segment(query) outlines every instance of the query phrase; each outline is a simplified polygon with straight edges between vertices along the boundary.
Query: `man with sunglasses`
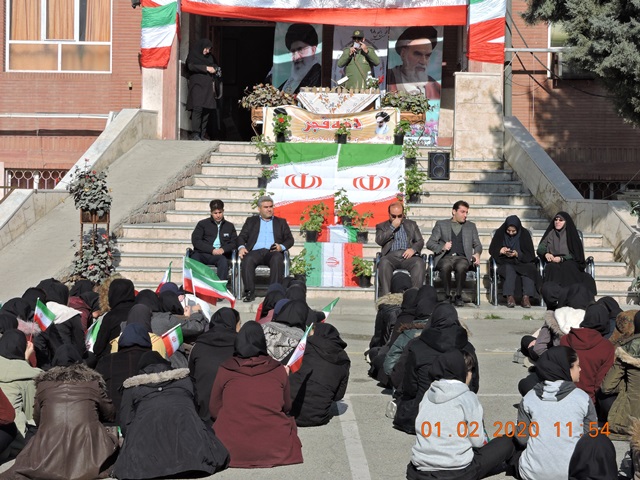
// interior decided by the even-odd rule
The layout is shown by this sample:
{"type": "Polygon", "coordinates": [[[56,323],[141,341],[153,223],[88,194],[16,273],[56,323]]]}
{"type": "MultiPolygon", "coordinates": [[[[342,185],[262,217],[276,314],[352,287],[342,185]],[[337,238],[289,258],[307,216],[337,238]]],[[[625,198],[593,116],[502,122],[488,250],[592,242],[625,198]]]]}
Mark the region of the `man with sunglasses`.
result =
{"type": "Polygon", "coordinates": [[[416,222],[405,218],[403,205],[399,202],[395,202],[388,206],[389,220],[376,225],[376,243],[382,247],[380,260],[377,271],[379,286],[379,296],[381,297],[389,293],[393,270],[404,269],[409,271],[413,287],[420,288],[423,284],[425,279],[426,267],[420,253],[424,245],[423,237],[416,222]]]}

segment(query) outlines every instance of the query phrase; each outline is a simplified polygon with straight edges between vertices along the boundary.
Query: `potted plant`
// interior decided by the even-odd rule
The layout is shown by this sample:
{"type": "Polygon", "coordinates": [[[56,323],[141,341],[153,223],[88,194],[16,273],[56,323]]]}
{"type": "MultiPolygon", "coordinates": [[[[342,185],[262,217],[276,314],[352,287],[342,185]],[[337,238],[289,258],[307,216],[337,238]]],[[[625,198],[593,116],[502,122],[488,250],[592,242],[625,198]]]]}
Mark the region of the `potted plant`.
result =
{"type": "Polygon", "coordinates": [[[85,159],[85,167],[82,172],[77,166],[74,171],[72,179],[67,188],[69,192],[73,197],[76,209],[81,210],[81,223],[108,223],[110,208],[112,200],[106,181],[106,171],[98,172],[95,170],[90,170],[88,164],[89,159],[85,159]]]}
{"type": "Polygon", "coordinates": [[[308,254],[304,247],[299,253],[291,258],[290,268],[289,270],[296,280],[301,280],[306,282],[306,275],[312,270],[313,266],[312,262],[315,260],[315,256],[308,254]]]}
{"type": "Polygon", "coordinates": [[[277,171],[278,166],[276,165],[264,166],[261,171],[261,175],[258,180],[258,188],[266,188],[266,185],[271,179],[276,178],[278,174],[277,171]]]}
{"type": "Polygon", "coordinates": [[[115,243],[115,236],[112,238],[105,233],[98,235],[94,235],[91,232],[92,239],[86,238],[84,244],[88,246],[78,250],[75,254],[75,259],[72,265],[69,280],[74,281],[82,279],[87,279],[99,284],[109,277],[115,269],[113,262],[113,254],[118,252],[115,243]]]}
{"type": "Polygon", "coordinates": [[[415,164],[405,170],[405,175],[399,180],[398,187],[403,197],[411,203],[419,203],[421,194],[423,193],[422,188],[423,183],[428,180],[428,175],[418,168],[419,167],[415,164]]]}
{"type": "Polygon", "coordinates": [[[372,89],[379,89],[380,84],[384,82],[384,76],[378,77],[373,77],[370,72],[368,72],[368,76],[365,80],[365,88],[372,89]]]}
{"type": "Polygon", "coordinates": [[[403,145],[405,135],[409,134],[411,131],[411,123],[407,120],[401,119],[397,124],[394,130],[394,145],[403,145]]]}
{"type": "Polygon", "coordinates": [[[352,220],[352,224],[356,229],[356,243],[366,244],[368,241],[368,229],[366,224],[368,219],[373,217],[373,213],[371,211],[367,211],[362,214],[356,212],[356,216],[352,220]]]}
{"type": "Polygon", "coordinates": [[[347,144],[347,138],[351,136],[351,131],[350,124],[346,122],[339,122],[339,128],[335,132],[336,142],[339,144],[347,144]]]}
{"type": "Polygon", "coordinates": [[[244,91],[244,96],[239,100],[239,104],[246,109],[251,110],[251,118],[254,123],[262,122],[263,114],[263,107],[275,107],[283,105],[295,105],[295,97],[279,90],[271,84],[257,84],[250,89],[247,86],[244,91]]]}
{"type": "Polygon", "coordinates": [[[381,106],[398,108],[401,112],[401,119],[405,119],[411,123],[424,122],[426,112],[430,110],[431,108],[426,97],[421,94],[412,94],[405,92],[388,92],[382,97],[381,106]]]}
{"type": "Polygon", "coordinates": [[[272,158],[276,158],[276,146],[273,144],[268,142],[266,137],[263,135],[257,135],[252,137],[251,138],[251,143],[255,145],[259,153],[260,159],[262,165],[270,165],[272,158]]]}
{"type": "Polygon", "coordinates": [[[276,136],[276,142],[285,142],[287,134],[290,133],[289,129],[291,125],[291,116],[284,113],[278,113],[274,114],[273,123],[273,129],[276,136]]]}
{"type": "Polygon", "coordinates": [[[407,139],[403,144],[403,148],[402,149],[405,160],[405,167],[409,168],[416,165],[416,160],[418,155],[419,149],[418,145],[416,141],[411,139],[407,139]]]}
{"type": "Polygon", "coordinates": [[[364,259],[358,256],[353,256],[352,261],[353,265],[352,270],[354,276],[358,277],[359,285],[362,288],[367,288],[371,287],[371,277],[373,273],[373,261],[364,259]]]}
{"type": "Polygon", "coordinates": [[[300,227],[300,231],[306,235],[306,242],[317,242],[318,235],[322,228],[322,226],[325,222],[329,209],[324,202],[318,202],[320,203],[308,205],[302,212],[300,219],[301,224],[300,227]]]}
{"type": "Polygon", "coordinates": [[[345,188],[340,188],[335,194],[335,198],[334,202],[335,206],[335,215],[339,217],[341,222],[344,226],[350,226],[353,218],[357,213],[354,209],[354,204],[348,199],[345,188]]]}

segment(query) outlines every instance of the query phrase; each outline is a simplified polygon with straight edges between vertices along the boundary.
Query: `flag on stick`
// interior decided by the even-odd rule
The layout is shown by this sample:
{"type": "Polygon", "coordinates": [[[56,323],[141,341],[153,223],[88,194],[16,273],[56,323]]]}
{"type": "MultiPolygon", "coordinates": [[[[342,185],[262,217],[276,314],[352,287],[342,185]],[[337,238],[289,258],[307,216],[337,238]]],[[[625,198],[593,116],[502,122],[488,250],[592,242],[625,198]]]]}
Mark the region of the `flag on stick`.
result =
{"type": "Polygon", "coordinates": [[[182,328],[180,324],[179,324],[168,331],[162,335],[162,339],[166,349],[167,357],[169,357],[175,353],[183,342],[183,337],[182,328]]]}
{"type": "Polygon", "coordinates": [[[85,341],[86,347],[89,352],[93,352],[93,350],[102,321],[102,318],[100,318],[92,324],[88,329],[85,337],[85,341]]]}
{"type": "Polygon", "coordinates": [[[298,344],[295,349],[287,364],[290,368],[290,371],[293,373],[297,372],[301,367],[306,346],[308,334],[311,329],[313,324],[308,326],[303,336],[298,344]]]}
{"type": "Polygon", "coordinates": [[[340,299],[340,297],[338,297],[325,307],[321,310],[325,315],[325,320],[324,318],[323,322],[327,320],[328,319],[331,312],[336,305],[340,299]]]}
{"type": "Polygon", "coordinates": [[[218,299],[226,299],[230,301],[232,308],[235,307],[235,298],[233,294],[226,289],[227,281],[220,280],[210,267],[185,256],[183,262],[183,288],[188,291],[192,292],[195,296],[215,305],[218,299]]]}
{"type": "Polygon", "coordinates": [[[171,271],[172,261],[171,261],[167,270],[166,270],[164,275],[162,279],[155,292],[157,294],[161,293],[160,292],[161,287],[165,284],[169,282],[171,282],[171,271]]]}
{"type": "Polygon", "coordinates": [[[53,322],[55,318],[55,314],[49,310],[45,304],[44,304],[38,297],[34,314],[34,319],[39,326],[41,331],[45,331],[53,322]]]}

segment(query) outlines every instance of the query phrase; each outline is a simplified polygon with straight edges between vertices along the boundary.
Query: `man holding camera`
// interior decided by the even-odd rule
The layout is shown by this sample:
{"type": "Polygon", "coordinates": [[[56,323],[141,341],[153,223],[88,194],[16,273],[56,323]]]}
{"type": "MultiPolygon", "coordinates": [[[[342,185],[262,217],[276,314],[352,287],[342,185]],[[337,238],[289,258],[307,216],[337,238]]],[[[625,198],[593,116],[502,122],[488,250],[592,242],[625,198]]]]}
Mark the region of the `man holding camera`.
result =
{"type": "Polygon", "coordinates": [[[348,78],[343,87],[349,89],[361,89],[365,87],[365,81],[369,73],[374,77],[373,67],[380,65],[380,60],[372,46],[368,45],[362,31],[356,29],[352,36],[352,41],[345,47],[341,56],[336,65],[340,68],[345,67],[345,74],[348,78]]]}
{"type": "Polygon", "coordinates": [[[259,215],[247,218],[238,237],[238,254],[241,260],[241,273],[244,286],[243,302],[252,302],[255,298],[255,268],[259,265],[270,266],[270,284],[281,282],[284,276],[284,251],[291,248],[294,244],[294,240],[286,219],[273,216],[273,199],[268,196],[263,196],[258,199],[258,209],[259,215]]]}

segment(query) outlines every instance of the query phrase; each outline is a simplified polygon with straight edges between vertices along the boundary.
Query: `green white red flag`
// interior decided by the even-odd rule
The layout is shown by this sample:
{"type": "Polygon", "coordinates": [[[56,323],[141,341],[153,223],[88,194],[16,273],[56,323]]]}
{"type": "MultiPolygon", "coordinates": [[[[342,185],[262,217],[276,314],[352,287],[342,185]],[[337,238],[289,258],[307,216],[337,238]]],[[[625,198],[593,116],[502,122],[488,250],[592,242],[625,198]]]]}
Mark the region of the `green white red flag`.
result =
{"type": "Polygon", "coordinates": [[[45,304],[38,298],[36,304],[34,315],[34,320],[40,326],[41,331],[45,331],[53,322],[55,318],[55,314],[49,310],[45,304]]]}
{"type": "Polygon", "coordinates": [[[227,290],[227,281],[220,280],[212,269],[208,266],[185,256],[183,259],[183,286],[184,290],[191,292],[197,297],[207,302],[215,305],[218,300],[229,300],[233,309],[236,300],[233,294],[227,290]]]}
{"type": "Polygon", "coordinates": [[[140,62],[143,67],[148,68],[158,67],[161,68],[166,68],[170,58],[171,48],[175,36],[178,32],[179,24],[179,15],[178,17],[179,2],[175,0],[142,0],[141,41],[141,53],[140,62]]]}
{"type": "Polygon", "coordinates": [[[156,289],[155,293],[158,294],[160,293],[160,290],[163,285],[169,282],[171,282],[171,275],[172,261],[171,261],[167,270],[166,270],[162,280],[156,289]]]}
{"type": "Polygon", "coordinates": [[[96,321],[89,327],[85,336],[85,343],[86,347],[89,352],[93,352],[93,350],[102,321],[102,318],[100,318],[96,321]]]}
{"type": "Polygon", "coordinates": [[[323,322],[327,320],[328,319],[331,312],[336,305],[340,299],[340,297],[338,297],[322,309],[322,311],[325,315],[325,320],[324,318],[323,322]]]}
{"type": "Polygon", "coordinates": [[[306,347],[308,334],[312,328],[313,324],[308,326],[303,336],[300,341],[296,347],[287,364],[293,374],[298,371],[302,365],[303,357],[306,347]]]}
{"type": "Polygon", "coordinates": [[[179,324],[168,331],[161,336],[163,342],[168,356],[169,357],[174,354],[183,343],[183,337],[182,328],[180,324],[179,324]]]}
{"type": "Polygon", "coordinates": [[[504,58],[506,18],[506,0],[470,0],[469,7],[468,34],[468,45],[467,54],[469,59],[481,62],[500,64],[504,63],[504,58]]]}
{"type": "Polygon", "coordinates": [[[342,287],[357,286],[358,282],[352,271],[353,265],[353,256],[363,257],[363,245],[356,243],[325,243],[305,243],[306,254],[305,257],[311,263],[311,268],[307,270],[306,276],[308,286],[332,287],[342,287]]]}

